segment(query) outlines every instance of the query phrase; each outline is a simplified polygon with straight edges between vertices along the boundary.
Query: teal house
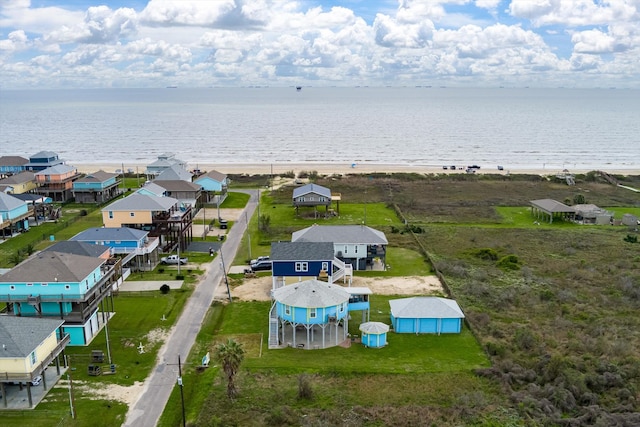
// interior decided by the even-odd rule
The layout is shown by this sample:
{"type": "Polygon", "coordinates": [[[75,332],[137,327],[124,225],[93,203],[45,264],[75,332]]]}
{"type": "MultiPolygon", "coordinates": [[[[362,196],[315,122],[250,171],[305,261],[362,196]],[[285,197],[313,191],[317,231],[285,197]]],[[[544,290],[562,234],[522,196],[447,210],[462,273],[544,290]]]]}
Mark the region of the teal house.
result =
{"type": "Polygon", "coordinates": [[[72,193],[77,203],[101,204],[113,199],[121,194],[119,174],[110,173],[100,170],[73,181],[72,193]]]}
{"type": "Polygon", "coordinates": [[[0,227],[3,238],[9,237],[15,233],[28,230],[29,226],[28,217],[33,214],[27,203],[11,195],[0,192],[0,227]]]}
{"type": "Polygon", "coordinates": [[[438,297],[412,297],[410,298],[395,299],[389,301],[391,312],[391,322],[396,333],[411,333],[420,334],[429,333],[433,334],[450,333],[460,333],[462,328],[462,323],[465,316],[455,300],[438,297]]]}
{"type": "Polygon", "coordinates": [[[89,344],[108,320],[113,311],[113,299],[109,298],[112,288],[121,276],[121,264],[119,260],[50,251],[43,251],[22,262],[0,277],[0,302],[6,303],[6,311],[14,316],[29,317],[57,318],[64,321],[62,333],[70,335],[70,345],[81,346],[89,344]]]}
{"type": "Polygon", "coordinates": [[[343,287],[314,279],[310,279],[290,285],[278,288],[273,291],[274,300],[270,314],[270,327],[269,348],[293,347],[304,349],[321,349],[336,346],[347,340],[349,313],[348,307],[350,295],[343,287]]]}

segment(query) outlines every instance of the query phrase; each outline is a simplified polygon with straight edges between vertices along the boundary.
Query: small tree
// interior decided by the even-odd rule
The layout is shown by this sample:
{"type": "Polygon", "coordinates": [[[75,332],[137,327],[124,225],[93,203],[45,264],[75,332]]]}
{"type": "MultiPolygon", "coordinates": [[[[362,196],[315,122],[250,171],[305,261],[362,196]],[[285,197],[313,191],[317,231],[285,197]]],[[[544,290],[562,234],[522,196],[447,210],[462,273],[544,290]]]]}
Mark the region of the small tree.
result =
{"type": "Polygon", "coordinates": [[[265,214],[263,214],[259,216],[259,227],[260,231],[266,232],[269,230],[270,226],[270,216],[265,214]]]}
{"type": "Polygon", "coordinates": [[[221,343],[216,346],[215,354],[215,358],[221,365],[227,381],[227,395],[230,400],[237,396],[237,390],[235,384],[235,377],[244,358],[245,351],[239,343],[232,339],[228,339],[227,343],[221,343]]]}
{"type": "Polygon", "coordinates": [[[584,204],[586,203],[586,199],[584,195],[582,194],[575,194],[573,198],[573,204],[575,205],[580,204],[584,204]]]}

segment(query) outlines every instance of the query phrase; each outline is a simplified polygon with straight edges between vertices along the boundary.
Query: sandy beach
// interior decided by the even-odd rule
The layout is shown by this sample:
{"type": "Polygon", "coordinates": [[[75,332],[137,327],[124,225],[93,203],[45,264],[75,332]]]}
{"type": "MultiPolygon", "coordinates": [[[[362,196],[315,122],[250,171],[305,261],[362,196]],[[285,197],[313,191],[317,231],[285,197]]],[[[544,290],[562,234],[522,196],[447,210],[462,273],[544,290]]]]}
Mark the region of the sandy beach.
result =
{"type": "MultiPolygon", "coordinates": [[[[286,163],[242,163],[210,164],[188,164],[189,170],[198,169],[204,172],[214,170],[228,174],[269,175],[279,175],[292,171],[296,174],[314,171],[321,175],[369,174],[374,173],[417,173],[424,174],[465,173],[466,165],[457,165],[457,170],[451,170],[451,165],[447,165],[447,169],[443,169],[443,165],[426,165],[371,163],[286,163]]],[[[121,172],[121,171],[144,174],[147,164],[97,163],[83,164],[67,162],[77,168],[80,173],[89,173],[101,170],[108,172],[121,172]]],[[[545,167],[521,169],[510,169],[505,165],[501,171],[497,165],[481,165],[476,173],[506,174],[533,174],[545,176],[558,174],[564,169],[550,166],[545,167]]],[[[611,174],[626,175],[640,175],[640,164],[636,167],[627,169],[610,169],[603,167],[599,169],[611,174]]],[[[570,173],[577,174],[590,172],[594,169],[576,169],[567,167],[570,173]]]]}

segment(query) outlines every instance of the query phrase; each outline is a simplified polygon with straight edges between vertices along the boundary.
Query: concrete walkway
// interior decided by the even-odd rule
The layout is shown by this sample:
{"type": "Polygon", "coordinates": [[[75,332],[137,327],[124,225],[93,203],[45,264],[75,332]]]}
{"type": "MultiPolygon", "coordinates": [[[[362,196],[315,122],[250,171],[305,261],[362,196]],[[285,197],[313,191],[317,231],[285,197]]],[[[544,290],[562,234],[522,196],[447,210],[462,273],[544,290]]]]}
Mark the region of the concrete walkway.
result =
{"type": "MultiPolygon", "coordinates": [[[[204,318],[213,301],[214,295],[223,278],[221,257],[217,256],[211,263],[205,276],[197,286],[186,305],[171,334],[159,352],[157,364],[145,381],[142,392],[135,403],[129,408],[124,426],[147,427],[155,427],[161,415],[178,378],[178,356],[184,363],[194,343],[204,318]]],[[[221,250],[222,257],[227,268],[231,265],[246,229],[246,221],[237,221],[231,229],[221,250]]],[[[248,219],[252,216],[257,206],[258,198],[258,190],[245,191],[251,195],[250,199],[245,209],[248,219]]]]}

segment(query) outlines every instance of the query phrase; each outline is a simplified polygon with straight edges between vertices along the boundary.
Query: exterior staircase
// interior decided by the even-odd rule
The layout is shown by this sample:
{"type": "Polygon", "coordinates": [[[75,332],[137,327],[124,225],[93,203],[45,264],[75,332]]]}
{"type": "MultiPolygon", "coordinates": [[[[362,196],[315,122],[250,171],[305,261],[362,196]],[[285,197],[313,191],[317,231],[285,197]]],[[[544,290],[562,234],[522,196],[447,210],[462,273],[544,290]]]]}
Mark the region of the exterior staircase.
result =
{"type": "Polygon", "coordinates": [[[274,301],[271,308],[269,316],[269,330],[268,349],[280,348],[279,342],[278,329],[278,320],[276,308],[276,302],[274,301]]]}
{"type": "Polygon", "coordinates": [[[351,285],[353,276],[353,268],[351,264],[347,264],[337,258],[334,258],[333,262],[333,266],[332,283],[342,279],[344,284],[348,280],[349,287],[351,285]]]}

